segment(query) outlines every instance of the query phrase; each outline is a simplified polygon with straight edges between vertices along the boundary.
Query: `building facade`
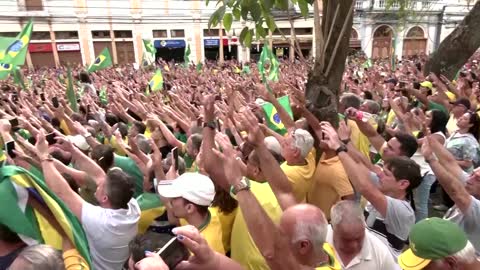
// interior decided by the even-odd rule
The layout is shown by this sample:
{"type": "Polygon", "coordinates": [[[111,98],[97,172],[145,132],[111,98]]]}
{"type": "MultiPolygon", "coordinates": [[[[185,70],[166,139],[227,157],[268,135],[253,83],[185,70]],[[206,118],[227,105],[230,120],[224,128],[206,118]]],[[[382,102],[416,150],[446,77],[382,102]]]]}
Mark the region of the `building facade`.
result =
{"type": "MultiPolygon", "coordinates": [[[[1,0],[0,5],[0,36],[15,36],[29,19],[33,18],[35,23],[26,63],[31,67],[54,66],[69,64],[88,65],[103,48],[108,47],[115,64],[141,63],[143,51],[143,39],[152,39],[157,50],[157,58],[182,61],[184,52],[188,45],[191,49],[191,60],[195,62],[206,60],[218,60],[221,45],[225,59],[236,59],[240,61],[248,61],[258,59],[264,41],[254,41],[251,48],[245,48],[239,44],[238,37],[241,31],[249,22],[234,22],[230,31],[208,28],[209,17],[215,10],[213,0],[207,7],[204,1],[164,0],[1,0]]],[[[432,52],[442,39],[448,35],[463,18],[468,11],[467,1],[450,0],[428,1],[415,1],[414,14],[407,19],[398,16],[396,6],[385,11],[385,0],[357,0],[355,4],[355,17],[350,45],[352,49],[361,50],[369,57],[389,57],[395,44],[395,54],[398,56],[432,52]]],[[[271,34],[268,40],[278,57],[293,58],[296,54],[291,36],[291,27],[286,14],[277,14],[276,18],[278,29],[271,34]]],[[[292,10],[295,33],[303,55],[307,57],[314,54],[313,40],[315,35],[313,17],[305,19],[299,15],[299,11],[292,10]]]]}

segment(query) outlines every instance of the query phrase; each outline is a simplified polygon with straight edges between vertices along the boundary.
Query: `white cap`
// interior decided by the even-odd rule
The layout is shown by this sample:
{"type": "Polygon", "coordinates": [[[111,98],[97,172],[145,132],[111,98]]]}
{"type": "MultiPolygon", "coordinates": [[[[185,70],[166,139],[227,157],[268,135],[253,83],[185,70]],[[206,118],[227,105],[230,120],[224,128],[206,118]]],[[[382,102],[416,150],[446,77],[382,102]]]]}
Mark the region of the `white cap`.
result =
{"type": "Polygon", "coordinates": [[[68,141],[69,141],[75,145],[78,148],[83,151],[87,151],[90,147],[86,140],[83,136],[79,135],[73,135],[75,136],[70,135],[66,137],[68,141]]]}
{"type": "Polygon", "coordinates": [[[215,196],[215,188],[213,183],[211,179],[204,175],[197,173],[184,173],[175,180],[171,181],[161,181],[158,186],[158,191],[159,195],[165,198],[182,198],[198,205],[205,206],[209,206],[212,202],[215,196]]]}

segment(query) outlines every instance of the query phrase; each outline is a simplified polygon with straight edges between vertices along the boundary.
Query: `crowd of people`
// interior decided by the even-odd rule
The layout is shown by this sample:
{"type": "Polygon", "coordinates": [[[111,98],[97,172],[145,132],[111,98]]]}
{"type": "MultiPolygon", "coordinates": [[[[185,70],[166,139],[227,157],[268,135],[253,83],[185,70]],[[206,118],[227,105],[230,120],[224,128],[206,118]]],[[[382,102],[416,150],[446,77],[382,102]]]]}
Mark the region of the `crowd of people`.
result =
{"type": "Polygon", "coordinates": [[[310,64],[301,62],[280,62],[280,81],[263,83],[255,64],[250,64],[248,72],[235,62],[207,63],[200,67],[160,63],[164,82],[162,91],[145,91],[155,68],[136,69],[132,66],[118,66],[88,74],[80,68],[73,70],[78,111],[66,95],[66,68],[24,71],[26,86],[23,90],[11,80],[1,82],[0,132],[3,148],[0,184],[0,202],[26,212],[21,214],[0,213],[0,269],[84,269],[107,270],[228,269],[261,270],[268,269],[429,270],[480,269],[480,168],[480,112],[480,54],[475,54],[453,80],[434,74],[423,76],[424,58],[401,59],[393,69],[390,63],[353,57],[347,61],[343,82],[339,90],[338,123],[322,122],[307,109],[304,93],[310,64]],[[58,234],[61,245],[56,247],[44,239],[25,234],[33,226],[39,231],[58,234]],[[78,224],[79,234],[74,234],[63,225],[68,213],[78,224]],[[431,193],[441,193],[442,203],[431,207],[431,193]],[[276,99],[288,95],[290,111],[276,99]],[[79,243],[77,235],[85,235],[86,253],[79,243]],[[18,172],[33,185],[29,186],[12,172],[18,172]],[[273,114],[263,109],[266,104],[273,104],[273,114]],[[60,202],[50,204],[45,194],[60,202]],[[274,130],[268,123],[273,119],[278,129],[274,130]]]}

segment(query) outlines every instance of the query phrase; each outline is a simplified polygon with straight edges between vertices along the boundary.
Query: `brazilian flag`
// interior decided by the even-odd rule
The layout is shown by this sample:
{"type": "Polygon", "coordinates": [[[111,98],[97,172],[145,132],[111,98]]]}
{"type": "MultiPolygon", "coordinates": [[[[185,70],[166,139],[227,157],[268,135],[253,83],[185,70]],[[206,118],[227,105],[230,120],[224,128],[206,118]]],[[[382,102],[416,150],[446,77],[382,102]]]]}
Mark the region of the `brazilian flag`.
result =
{"type": "Polygon", "coordinates": [[[144,233],[157,217],[163,215],[166,210],[158,195],[154,193],[144,193],[139,196],[136,199],[138,203],[141,210],[141,214],[140,219],[138,225],[138,233],[144,233]]]}
{"type": "Polygon", "coordinates": [[[102,50],[102,51],[95,60],[94,63],[92,63],[88,69],[88,71],[89,73],[104,69],[110,66],[112,66],[112,59],[108,48],[107,47],[102,50]]]}
{"type": "Polygon", "coordinates": [[[91,262],[88,241],[82,226],[78,219],[65,204],[46,184],[41,173],[37,170],[28,171],[22,168],[14,166],[4,166],[0,168],[0,224],[4,225],[14,232],[21,236],[24,241],[30,245],[37,244],[46,244],[60,250],[62,249],[62,238],[56,229],[33,207],[27,202],[29,198],[35,198],[38,203],[42,205],[51,212],[56,220],[79,253],[86,261],[90,266],[91,262]]]}
{"type": "Polygon", "coordinates": [[[25,62],[25,58],[32,31],[33,31],[33,22],[31,19],[17,37],[13,39],[5,38],[1,38],[3,42],[0,42],[0,63],[7,63],[16,66],[22,66],[25,62]]]}
{"type": "Polygon", "coordinates": [[[274,55],[272,51],[266,43],[263,47],[258,64],[258,69],[261,75],[263,81],[265,84],[267,80],[269,81],[273,81],[277,82],[279,79],[279,62],[275,55],[274,55]],[[269,66],[267,69],[265,66],[268,62],[269,66]],[[267,74],[268,72],[268,78],[267,76],[266,72],[267,74]]]}
{"type": "Polygon", "coordinates": [[[77,96],[73,85],[73,79],[70,67],[68,67],[67,74],[67,83],[66,92],[67,98],[70,104],[71,109],[75,112],[78,112],[77,96]]]}
{"type": "Polygon", "coordinates": [[[190,58],[191,51],[190,44],[188,44],[186,50],[185,48],[184,57],[184,67],[188,67],[189,66],[190,58]]]}
{"type": "MultiPolygon", "coordinates": [[[[270,103],[265,103],[262,107],[265,113],[267,125],[269,128],[282,135],[286,134],[287,130],[284,125],[281,121],[280,117],[275,107],[270,103]]],[[[290,104],[289,98],[288,96],[284,96],[277,99],[280,104],[287,112],[292,119],[293,119],[293,113],[290,104]]]]}
{"type": "Polygon", "coordinates": [[[163,89],[163,77],[162,73],[160,69],[157,69],[156,73],[155,74],[150,81],[148,87],[150,91],[156,92],[162,89],[163,89]]]}
{"type": "Polygon", "coordinates": [[[7,79],[9,74],[11,73],[13,69],[13,65],[9,64],[0,64],[0,80],[3,80],[7,79]]]}

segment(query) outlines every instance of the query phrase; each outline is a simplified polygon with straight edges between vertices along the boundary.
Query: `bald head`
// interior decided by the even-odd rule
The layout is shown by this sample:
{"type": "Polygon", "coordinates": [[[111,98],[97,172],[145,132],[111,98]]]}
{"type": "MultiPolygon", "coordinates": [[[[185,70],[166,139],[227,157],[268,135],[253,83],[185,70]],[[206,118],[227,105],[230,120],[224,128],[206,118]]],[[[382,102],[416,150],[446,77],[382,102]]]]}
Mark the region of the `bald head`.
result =
{"type": "Polygon", "coordinates": [[[327,230],[327,221],[322,211],[317,207],[307,204],[298,204],[285,210],[280,221],[280,226],[284,232],[289,238],[291,243],[307,240],[311,243],[316,253],[317,252],[321,251],[326,238],[327,230]]]}

